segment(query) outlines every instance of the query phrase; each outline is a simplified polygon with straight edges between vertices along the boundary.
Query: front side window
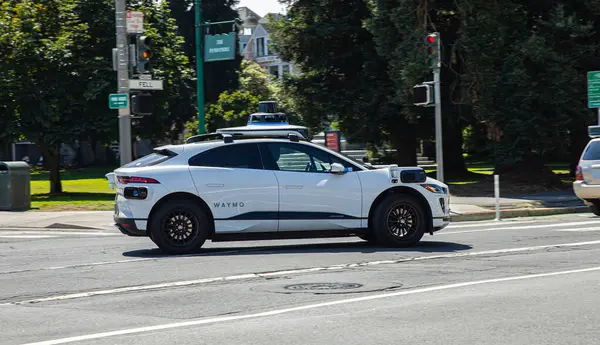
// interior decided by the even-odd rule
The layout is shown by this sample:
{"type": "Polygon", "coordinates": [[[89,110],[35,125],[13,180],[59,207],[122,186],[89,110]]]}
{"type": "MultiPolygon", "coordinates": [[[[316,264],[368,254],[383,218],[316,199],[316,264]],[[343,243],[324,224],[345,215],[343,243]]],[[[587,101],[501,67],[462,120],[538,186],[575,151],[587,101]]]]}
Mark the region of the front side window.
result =
{"type": "Polygon", "coordinates": [[[322,173],[330,171],[332,163],[339,163],[348,168],[354,168],[351,164],[340,159],[320,149],[305,145],[289,143],[271,143],[267,145],[267,150],[272,159],[273,165],[271,169],[283,171],[306,172],[313,172],[322,173]]]}
{"type": "Polygon", "coordinates": [[[238,168],[243,169],[263,169],[260,153],[256,144],[230,144],[226,146],[217,147],[201,153],[191,158],[189,162],[190,166],[207,167],[238,168]]]}

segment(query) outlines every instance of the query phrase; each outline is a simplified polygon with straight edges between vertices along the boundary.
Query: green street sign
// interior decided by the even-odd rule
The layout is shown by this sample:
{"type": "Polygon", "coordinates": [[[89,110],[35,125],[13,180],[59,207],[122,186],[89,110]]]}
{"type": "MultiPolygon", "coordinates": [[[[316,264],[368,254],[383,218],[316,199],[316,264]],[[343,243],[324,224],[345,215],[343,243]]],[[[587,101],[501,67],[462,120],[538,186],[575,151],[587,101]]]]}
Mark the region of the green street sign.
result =
{"type": "Polygon", "coordinates": [[[110,94],[109,97],[109,108],[112,109],[117,109],[128,108],[129,106],[129,99],[127,94],[110,94]]]}
{"type": "Polygon", "coordinates": [[[235,59],[235,33],[230,33],[228,34],[205,35],[205,49],[204,56],[206,62],[217,61],[231,60],[235,59]]]}
{"type": "Polygon", "coordinates": [[[588,98],[588,108],[600,108],[600,71],[592,71],[587,74],[588,98]]]}

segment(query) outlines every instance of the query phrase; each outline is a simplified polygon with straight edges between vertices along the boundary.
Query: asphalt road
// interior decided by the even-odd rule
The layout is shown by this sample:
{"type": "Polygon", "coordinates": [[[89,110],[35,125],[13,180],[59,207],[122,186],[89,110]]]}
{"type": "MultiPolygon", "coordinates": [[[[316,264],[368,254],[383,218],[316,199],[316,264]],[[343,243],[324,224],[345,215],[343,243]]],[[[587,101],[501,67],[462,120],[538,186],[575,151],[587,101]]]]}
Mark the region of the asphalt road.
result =
{"type": "Polygon", "coordinates": [[[162,255],[148,239],[126,237],[115,231],[0,230],[0,344],[239,344],[528,344],[595,344],[600,337],[600,293],[600,219],[587,214],[474,223],[457,223],[433,236],[426,235],[421,245],[410,249],[392,249],[376,247],[354,238],[341,239],[209,243],[201,254],[171,257],[162,255]]]}

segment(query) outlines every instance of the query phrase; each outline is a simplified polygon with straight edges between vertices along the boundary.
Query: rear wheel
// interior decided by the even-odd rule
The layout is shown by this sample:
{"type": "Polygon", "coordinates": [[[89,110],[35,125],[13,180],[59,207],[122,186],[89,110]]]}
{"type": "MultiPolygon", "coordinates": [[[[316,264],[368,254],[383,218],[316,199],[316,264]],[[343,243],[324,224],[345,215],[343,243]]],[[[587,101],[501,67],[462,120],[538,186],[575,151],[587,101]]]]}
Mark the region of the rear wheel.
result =
{"type": "Polygon", "coordinates": [[[152,217],[150,227],[152,241],[164,252],[170,254],[182,254],[194,252],[200,249],[206,240],[208,236],[210,226],[209,219],[204,210],[199,206],[188,201],[171,201],[161,206],[152,217]]]}
{"type": "Polygon", "coordinates": [[[422,207],[414,197],[404,194],[392,194],[386,198],[377,207],[374,213],[372,221],[374,234],[381,244],[392,247],[403,247],[415,245],[420,241],[424,234],[427,227],[425,213],[422,207]]]}

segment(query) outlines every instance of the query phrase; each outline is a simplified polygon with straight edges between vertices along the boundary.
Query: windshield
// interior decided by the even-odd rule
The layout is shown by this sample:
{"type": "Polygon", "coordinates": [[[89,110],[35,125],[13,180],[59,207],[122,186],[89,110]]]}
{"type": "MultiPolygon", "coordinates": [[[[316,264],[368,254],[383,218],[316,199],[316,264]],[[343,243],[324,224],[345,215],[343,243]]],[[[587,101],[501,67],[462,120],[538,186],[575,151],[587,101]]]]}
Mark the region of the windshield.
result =
{"type": "Polygon", "coordinates": [[[377,169],[375,168],[369,164],[366,164],[360,160],[358,160],[345,154],[341,152],[335,152],[338,154],[344,157],[361,166],[367,169],[372,170],[377,169]]]}

